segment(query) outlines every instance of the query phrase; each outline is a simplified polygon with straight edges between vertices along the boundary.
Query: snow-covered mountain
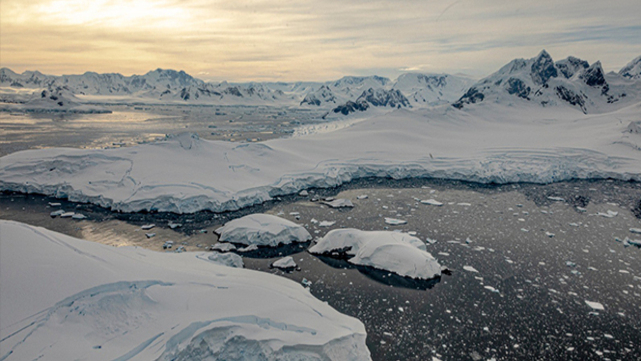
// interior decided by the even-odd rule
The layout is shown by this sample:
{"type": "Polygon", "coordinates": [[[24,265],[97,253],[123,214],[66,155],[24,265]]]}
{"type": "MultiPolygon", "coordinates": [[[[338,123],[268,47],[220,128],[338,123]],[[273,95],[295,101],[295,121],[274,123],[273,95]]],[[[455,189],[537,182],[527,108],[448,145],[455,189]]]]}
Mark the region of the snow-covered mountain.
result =
{"type": "Polygon", "coordinates": [[[459,109],[474,103],[487,102],[502,103],[508,105],[523,101],[538,104],[542,106],[553,106],[558,105],[575,107],[586,113],[596,113],[614,109],[637,99],[641,89],[641,82],[634,81],[635,61],[631,63],[618,74],[614,73],[605,74],[599,60],[591,65],[586,61],[573,57],[555,62],[544,49],[539,55],[531,59],[516,59],[504,66],[498,71],[474,84],[453,106],[459,109]]]}
{"type": "Polygon", "coordinates": [[[431,74],[407,73],[399,76],[391,88],[400,90],[408,99],[414,107],[419,107],[427,105],[436,105],[454,102],[474,83],[474,79],[459,76],[455,76],[447,74],[431,74]]]}
{"type": "Polygon", "coordinates": [[[619,75],[626,78],[635,79],[641,79],[641,55],[633,60],[625,66],[619,71],[619,75]]]}
{"type": "Polygon", "coordinates": [[[371,106],[378,107],[383,107],[398,108],[411,106],[409,101],[398,89],[389,89],[391,90],[369,88],[365,91],[354,101],[348,101],[345,103],[338,106],[331,111],[334,113],[339,113],[345,115],[358,111],[367,111],[371,106]]]}

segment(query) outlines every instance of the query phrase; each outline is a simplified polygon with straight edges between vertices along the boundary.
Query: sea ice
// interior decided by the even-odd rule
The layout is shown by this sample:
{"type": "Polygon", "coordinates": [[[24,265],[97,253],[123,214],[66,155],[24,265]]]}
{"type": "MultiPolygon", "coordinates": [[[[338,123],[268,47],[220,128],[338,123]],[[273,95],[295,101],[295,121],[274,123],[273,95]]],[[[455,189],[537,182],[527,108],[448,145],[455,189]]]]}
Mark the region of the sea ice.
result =
{"type": "Polygon", "coordinates": [[[288,220],[275,216],[267,214],[252,214],[231,221],[215,231],[220,235],[219,242],[226,242],[237,243],[246,245],[269,246],[274,247],[289,244],[295,242],[305,242],[311,240],[311,236],[305,228],[288,220]]]}
{"type": "Polygon", "coordinates": [[[214,252],[208,255],[207,259],[217,264],[229,267],[240,268],[244,268],[244,263],[242,257],[236,254],[232,253],[224,253],[214,252]]]}
{"type": "Polygon", "coordinates": [[[328,201],[322,202],[325,204],[333,208],[353,208],[354,206],[350,199],[344,199],[340,198],[342,199],[335,199],[331,201],[327,202],[328,201]]]}
{"type": "Polygon", "coordinates": [[[294,257],[289,256],[278,259],[271,264],[271,267],[282,269],[293,269],[297,267],[297,265],[293,258],[294,257]]]}
{"type": "Polygon", "coordinates": [[[436,206],[441,206],[444,204],[441,202],[437,201],[434,199],[430,199],[426,200],[421,200],[420,202],[424,204],[436,206]]]}
{"type": "Polygon", "coordinates": [[[593,309],[598,310],[603,310],[605,309],[603,305],[601,303],[597,302],[587,301],[589,300],[584,300],[587,305],[593,309]]]}
{"type": "Polygon", "coordinates": [[[343,254],[351,257],[348,262],[358,265],[367,266],[392,272],[402,276],[418,279],[430,279],[441,275],[441,266],[426,250],[425,244],[419,239],[405,233],[384,231],[363,231],[355,229],[340,229],[330,231],[315,245],[309,249],[309,253],[332,256],[343,254]]]}
{"type": "Polygon", "coordinates": [[[385,223],[391,225],[402,225],[407,223],[407,221],[393,218],[387,218],[386,216],[385,221],[385,223]]]}

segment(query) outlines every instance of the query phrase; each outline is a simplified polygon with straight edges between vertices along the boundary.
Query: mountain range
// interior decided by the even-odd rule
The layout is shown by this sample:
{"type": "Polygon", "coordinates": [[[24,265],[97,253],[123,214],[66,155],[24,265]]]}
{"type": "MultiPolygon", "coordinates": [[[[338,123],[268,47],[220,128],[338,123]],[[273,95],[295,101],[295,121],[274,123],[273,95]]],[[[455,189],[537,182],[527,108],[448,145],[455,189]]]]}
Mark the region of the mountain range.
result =
{"type": "Polygon", "coordinates": [[[63,111],[72,111],[84,103],[107,104],[132,102],[158,104],[162,103],[232,105],[265,105],[327,109],[329,114],[347,114],[376,107],[395,108],[424,108],[447,104],[459,109],[468,108],[474,104],[499,103],[513,105],[525,102],[545,107],[556,106],[570,106],[585,113],[602,112],[638,101],[641,93],[641,57],[636,58],[618,72],[605,73],[600,62],[590,63],[572,56],[555,62],[544,49],[534,58],[513,60],[491,75],[476,82],[467,77],[444,74],[405,73],[394,80],[378,76],[347,76],[335,81],[321,82],[287,82],[212,83],[195,78],[183,71],[157,69],[142,75],[124,76],[120,74],[87,72],[80,75],[51,76],[37,71],[28,71],[18,74],[7,68],[0,69],[0,108],[31,110],[55,109],[63,111]]]}

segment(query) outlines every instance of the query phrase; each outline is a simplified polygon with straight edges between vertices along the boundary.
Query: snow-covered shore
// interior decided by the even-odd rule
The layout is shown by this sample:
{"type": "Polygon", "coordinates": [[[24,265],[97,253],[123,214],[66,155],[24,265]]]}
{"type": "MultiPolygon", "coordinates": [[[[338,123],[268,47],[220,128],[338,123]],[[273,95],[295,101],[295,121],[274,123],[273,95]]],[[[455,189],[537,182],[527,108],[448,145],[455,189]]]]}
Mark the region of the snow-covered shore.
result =
{"type": "Polygon", "coordinates": [[[300,285],[286,279],[265,273],[222,266],[208,260],[206,253],[161,253],[130,247],[115,248],[74,238],[43,229],[15,222],[0,220],[0,305],[0,360],[44,359],[137,360],[178,360],[211,358],[230,360],[370,360],[369,352],[365,344],[366,333],[363,324],[355,319],[341,314],[315,298],[300,285]]]}
{"type": "Polygon", "coordinates": [[[462,111],[449,106],[411,112],[403,109],[374,117],[335,131],[247,144],[200,140],[197,136],[185,134],[152,144],[110,150],[48,149],[23,151],[0,158],[0,189],[49,195],[81,202],[90,202],[115,210],[129,212],[151,210],[186,213],[208,210],[216,212],[239,209],[311,187],[331,187],[364,177],[412,178],[429,177],[489,183],[529,182],[546,183],[574,179],[609,178],[641,181],[641,135],[627,131],[628,124],[637,120],[641,110],[639,103],[608,114],[586,115],[566,107],[546,108],[515,100],[513,104],[483,103],[462,111]]]}

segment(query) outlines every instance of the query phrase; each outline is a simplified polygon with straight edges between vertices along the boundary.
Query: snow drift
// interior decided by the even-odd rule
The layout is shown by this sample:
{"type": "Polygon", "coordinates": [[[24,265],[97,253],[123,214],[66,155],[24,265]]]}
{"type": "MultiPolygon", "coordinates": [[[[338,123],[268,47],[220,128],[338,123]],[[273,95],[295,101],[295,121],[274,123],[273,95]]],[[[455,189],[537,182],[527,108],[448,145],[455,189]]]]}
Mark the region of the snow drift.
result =
{"type": "Polygon", "coordinates": [[[365,345],[365,329],[360,321],[343,315],[316,299],[300,285],[288,280],[265,273],[216,265],[207,259],[207,253],[159,253],[137,248],[116,248],[80,240],[43,229],[9,221],[0,221],[0,305],[0,360],[35,359],[64,360],[80,359],[101,360],[370,360],[369,353],[365,345]]]}

